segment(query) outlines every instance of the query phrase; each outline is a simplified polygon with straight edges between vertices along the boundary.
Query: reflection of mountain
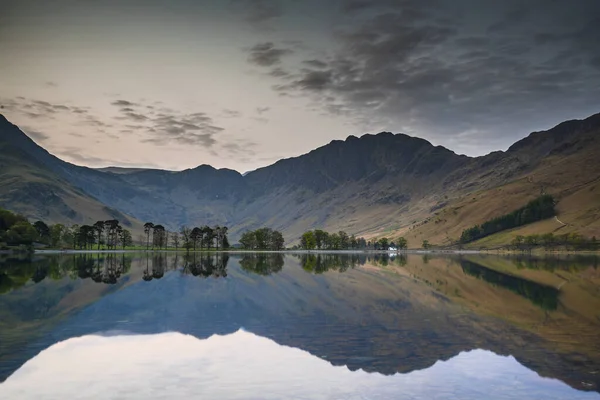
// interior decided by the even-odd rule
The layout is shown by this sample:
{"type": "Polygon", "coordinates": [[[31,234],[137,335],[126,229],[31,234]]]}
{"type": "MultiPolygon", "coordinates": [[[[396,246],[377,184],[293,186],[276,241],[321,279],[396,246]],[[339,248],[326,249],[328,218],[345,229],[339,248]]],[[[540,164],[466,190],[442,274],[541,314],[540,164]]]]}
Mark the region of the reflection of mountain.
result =
{"type": "Polygon", "coordinates": [[[491,283],[508,289],[528,299],[533,303],[546,310],[556,310],[558,303],[559,290],[553,287],[540,284],[529,280],[498,272],[472,262],[465,260],[461,260],[461,265],[464,272],[468,274],[484,280],[491,283]]]}
{"type": "Polygon", "coordinates": [[[30,360],[0,387],[0,394],[3,398],[36,399],[40,398],[63,399],[72,397],[74,393],[85,398],[100,398],[118,393],[146,399],[185,398],[224,399],[252,398],[269,399],[293,398],[358,399],[437,398],[443,393],[452,393],[452,398],[481,399],[483,390],[491,387],[495,389],[485,394],[486,399],[518,398],[569,399],[589,398],[588,394],[576,391],[556,380],[545,380],[521,365],[512,357],[502,357],[488,351],[478,350],[461,353],[446,362],[439,362],[429,368],[403,375],[388,376],[357,371],[352,372],[343,367],[336,367],[304,351],[280,345],[273,341],[244,331],[238,331],[225,336],[212,336],[203,340],[173,332],[153,335],[87,336],[71,339],[51,347],[30,360]],[[101,385],[90,385],[90,377],[101,385]],[[81,364],[82,359],[95,361],[81,364]]]}
{"type": "MultiPolygon", "coordinates": [[[[138,281],[146,269],[146,258],[134,260],[130,274],[135,277],[120,289],[70,316],[54,329],[29,345],[11,365],[12,370],[44,348],[58,341],[95,332],[112,330],[145,333],[177,331],[205,339],[215,333],[224,334],[234,332],[241,327],[282,344],[303,349],[336,365],[345,365],[352,370],[360,369],[385,374],[402,373],[428,368],[439,360],[448,360],[463,351],[478,348],[489,349],[498,354],[512,354],[523,364],[544,376],[557,377],[578,388],[588,389],[597,387],[598,379],[592,372],[600,365],[575,347],[568,355],[553,350],[552,345],[538,336],[495,318],[480,315],[479,309],[486,308],[487,295],[498,292],[517,309],[543,311],[528,300],[505,289],[465,274],[457,264],[445,264],[438,269],[438,260],[434,258],[425,265],[420,257],[401,257],[393,261],[388,258],[378,259],[377,263],[388,267],[373,267],[375,260],[368,261],[364,268],[349,268],[343,273],[313,273],[324,268],[310,269],[307,265],[350,265],[352,258],[339,264],[326,257],[316,260],[285,256],[285,267],[281,268],[280,255],[230,255],[226,279],[198,279],[184,269],[180,260],[180,272],[163,273],[162,279],[143,282],[138,281]],[[449,301],[452,296],[433,287],[435,280],[452,282],[456,275],[457,283],[467,280],[470,290],[481,291],[479,307],[463,301],[474,313],[449,301]],[[440,271],[439,277],[434,279],[422,274],[440,271]],[[396,270],[395,264],[407,266],[396,270]]],[[[149,271],[157,270],[151,257],[149,271]]],[[[172,265],[173,256],[164,265],[172,265]]],[[[573,324],[573,335],[579,327],[573,324]]],[[[52,282],[46,282],[48,292],[52,282]]]]}

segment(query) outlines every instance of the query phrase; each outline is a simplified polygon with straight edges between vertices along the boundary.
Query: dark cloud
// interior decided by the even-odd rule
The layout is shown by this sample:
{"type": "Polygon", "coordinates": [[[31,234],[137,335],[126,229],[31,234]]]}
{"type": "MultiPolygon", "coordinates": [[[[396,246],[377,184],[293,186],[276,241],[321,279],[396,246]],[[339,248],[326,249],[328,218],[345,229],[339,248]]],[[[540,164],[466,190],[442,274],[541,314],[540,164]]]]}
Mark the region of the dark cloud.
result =
{"type": "Polygon", "coordinates": [[[254,64],[261,66],[269,67],[281,63],[281,58],[284,56],[292,53],[292,50],[288,49],[280,48],[276,48],[273,42],[258,43],[249,50],[249,61],[254,64]]]}
{"type": "Polygon", "coordinates": [[[325,68],[329,65],[325,62],[320,60],[314,59],[310,59],[312,60],[306,60],[302,62],[309,67],[316,68],[325,68]]]}
{"type": "Polygon", "coordinates": [[[138,104],[125,100],[118,100],[111,102],[112,105],[122,107],[127,107],[138,106],[138,104]]]}
{"type": "MultiPolygon", "coordinates": [[[[490,10],[471,0],[448,2],[431,0],[342,1],[342,8],[351,20],[335,30],[337,47],[318,60],[308,57],[300,65],[271,68],[268,74],[280,81],[272,87],[284,96],[306,96],[313,100],[312,108],[328,113],[346,116],[367,129],[406,130],[415,135],[426,135],[450,147],[490,149],[515,139],[543,121],[550,124],[564,119],[585,116],[597,111],[597,100],[600,96],[600,16],[600,2],[583,0],[574,3],[512,0],[492,4],[490,10]]],[[[280,55],[274,63],[252,63],[269,68],[279,63],[280,55]]]]}
{"type": "Polygon", "coordinates": [[[188,145],[194,145],[207,148],[211,148],[218,141],[213,137],[225,129],[215,125],[212,118],[202,112],[186,114],[174,114],[160,113],[147,121],[150,125],[146,131],[151,133],[151,137],[143,140],[143,142],[163,145],[171,143],[176,143],[188,145]]]}
{"type": "Polygon", "coordinates": [[[245,19],[249,22],[259,27],[264,28],[264,24],[282,16],[283,12],[282,2],[279,0],[234,0],[231,2],[239,6],[240,6],[245,14],[245,19]]]}

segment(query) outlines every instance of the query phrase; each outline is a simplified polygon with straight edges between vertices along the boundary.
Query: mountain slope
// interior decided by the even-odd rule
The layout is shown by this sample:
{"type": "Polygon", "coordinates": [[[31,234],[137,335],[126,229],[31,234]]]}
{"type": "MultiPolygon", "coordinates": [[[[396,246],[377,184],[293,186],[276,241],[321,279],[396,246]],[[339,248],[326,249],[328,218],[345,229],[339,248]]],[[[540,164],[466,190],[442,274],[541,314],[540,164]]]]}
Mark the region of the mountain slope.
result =
{"type": "MultiPolygon", "coordinates": [[[[32,219],[39,219],[52,223],[91,223],[99,220],[118,219],[127,227],[135,231],[141,230],[140,222],[116,209],[105,205],[51,170],[48,165],[27,151],[37,152],[42,155],[43,150],[23,134],[17,135],[18,141],[13,141],[4,130],[0,130],[0,197],[0,207],[7,208],[25,215],[32,219]]],[[[57,159],[56,164],[61,165],[62,161],[57,159]]],[[[3,122],[0,115],[0,125],[3,122]]]]}
{"type": "MultiPolygon", "coordinates": [[[[288,243],[296,241],[302,232],[309,229],[343,230],[366,237],[407,235],[413,248],[426,238],[437,244],[445,244],[457,239],[463,229],[521,206],[544,190],[558,197],[560,214],[571,221],[568,228],[586,234],[599,234],[598,191],[596,181],[600,175],[600,163],[596,156],[600,151],[600,113],[583,120],[567,121],[546,132],[536,132],[516,143],[505,152],[500,151],[476,158],[458,155],[440,146],[434,146],[425,140],[401,134],[383,133],[337,140],[301,156],[279,161],[272,165],[242,175],[235,171],[205,165],[179,172],[148,169],[115,169],[97,170],[66,163],[39,147],[15,126],[0,117],[0,143],[6,143],[20,151],[19,159],[33,159],[65,182],[105,204],[140,219],[161,223],[173,230],[182,225],[227,224],[234,241],[244,230],[266,225],[282,231],[288,243]]],[[[541,232],[557,227],[544,222],[538,224],[541,232]]],[[[7,197],[5,202],[9,207],[14,200],[7,197]]],[[[49,203],[46,211],[58,208],[49,203]]],[[[30,174],[23,181],[35,181],[30,174]]],[[[12,188],[18,194],[26,189],[12,188]]]]}

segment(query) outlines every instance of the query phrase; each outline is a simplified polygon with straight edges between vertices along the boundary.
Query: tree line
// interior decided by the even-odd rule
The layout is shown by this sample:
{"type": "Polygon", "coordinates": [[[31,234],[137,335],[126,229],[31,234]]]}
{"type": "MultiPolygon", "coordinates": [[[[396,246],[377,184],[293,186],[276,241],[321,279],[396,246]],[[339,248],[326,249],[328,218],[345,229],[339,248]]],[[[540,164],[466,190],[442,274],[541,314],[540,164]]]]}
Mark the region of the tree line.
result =
{"type": "Polygon", "coordinates": [[[285,249],[285,243],[284,238],[281,232],[265,227],[256,230],[243,233],[239,241],[243,248],[249,250],[266,250],[277,251],[285,249]]]}
{"type": "Polygon", "coordinates": [[[403,250],[408,248],[408,242],[406,238],[402,237],[392,240],[386,237],[375,240],[371,240],[367,241],[364,237],[357,237],[354,235],[349,235],[344,231],[340,231],[336,233],[330,233],[323,230],[317,229],[303,233],[300,239],[300,247],[305,250],[356,250],[361,249],[382,250],[386,250],[391,247],[397,248],[403,250]]]}
{"type": "Polygon", "coordinates": [[[109,249],[124,248],[133,245],[131,232],[121,226],[118,220],[98,221],[92,225],[80,225],[76,224],[69,227],[62,224],[49,225],[40,220],[30,224],[27,218],[0,208],[0,242],[4,244],[0,247],[19,246],[30,248],[35,243],[40,243],[55,248],[70,247],[76,249],[92,249],[97,245],[98,250],[102,244],[109,249]]]}
{"type": "Polygon", "coordinates": [[[554,235],[553,233],[528,235],[527,236],[519,235],[514,238],[511,243],[511,247],[516,250],[525,251],[531,251],[536,248],[543,248],[548,251],[551,251],[559,249],[573,250],[580,251],[584,250],[593,251],[600,250],[600,244],[595,236],[588,238],[576,233],[568,233],[560,235],[554,235]]]}
{"type": "Polygon", "coordinates": [[[551,195],[545,194],[529,202],[527,205],[512,212],[487,221],[480,225],[476,225],[463,231],[459,241],[463,244],[471,242],[504,230],[510,229],[548,218],[552,217],[556,214],[554,198],[551,195]]]}
{"type": "Polygon", "coordinates": [[[146,222],[144,226],[146,250],[166,249],[170,246],[176,250],[182,248],[193,251],[207,249],[226,249],[230,247],[228,236],[228,226],[218,226],[211,227],[206,225],[201,227],[195,227],[191,228],[185,225],[180,228],[179,232],[168,232],[163,225],[146,222]]]}

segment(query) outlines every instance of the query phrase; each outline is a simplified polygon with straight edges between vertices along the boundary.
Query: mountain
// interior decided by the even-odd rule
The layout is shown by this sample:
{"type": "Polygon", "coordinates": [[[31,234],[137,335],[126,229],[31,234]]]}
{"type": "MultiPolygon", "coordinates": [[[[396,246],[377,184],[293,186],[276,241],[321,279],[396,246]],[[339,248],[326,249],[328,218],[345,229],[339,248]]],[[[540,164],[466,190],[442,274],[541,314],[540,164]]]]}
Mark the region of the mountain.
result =
{"type": "MultiPolygon", "coordinates": [[[[567,121],[547,131],[533,133],[504,152],[498,151],[482,157],[467,157],[419,138],[385,132],[333,141],[302,156],[281,160],[272,165],[242,175],[236,171],[203,165],[179,172],[151,169],[120,168],[92,169],[67,163],[45,151],[4,118],[0,118],[0,143],[16,150],[10,155],[26,168],[45,169],[59,188],[65,188],[98,201],[105,206],[144,221],[154,221],[176,230],[180,225],[227,224],[234,240],[246,229],[268,226],[282,231],[288,243],[293,242],[307,229],[343,230],[368,237],[405,234],[414,248],[425,238],[436,244],[444,244],[457,239],[464,228],[520,207],[544,191],[558,198],[559,221],[543,221],[534,225],[536,232],[552,231],[559,228],[564,232],[576,231],[588,236],[600,235],[600,188],[597,184],[600,173],[600,138],[600,113],[583,120],[567,121]]],[[[29,215],[35,215],[17,199],[27,194],[27,188],[14,188],[1,190],[0,200],[4,206],[29,215]]],[[[13,165],[3,151],[0,173],[11,170],[12,176],[28,186],[35,178],[5,165],[13,165]]],[[[60,214],[60,207],[38,200],[37,213],[60,214]]],[[[71,207],[80,215],[84,208],[71,207]]]]}
{"type": "Polygon", "coordinates": [[[128,229],[141,230],[140,222],[118,210],[103,203],[70,181],[68,172],[70,167],[79,168],[56,158],[48,153],[0,115],[0,170],[0,207],[10,209],[23,214],[34,220],[39,219],[53,223],[91,223],[98,220],[119,219],[128,229]]]}

